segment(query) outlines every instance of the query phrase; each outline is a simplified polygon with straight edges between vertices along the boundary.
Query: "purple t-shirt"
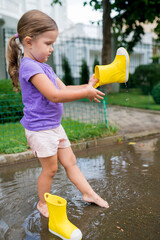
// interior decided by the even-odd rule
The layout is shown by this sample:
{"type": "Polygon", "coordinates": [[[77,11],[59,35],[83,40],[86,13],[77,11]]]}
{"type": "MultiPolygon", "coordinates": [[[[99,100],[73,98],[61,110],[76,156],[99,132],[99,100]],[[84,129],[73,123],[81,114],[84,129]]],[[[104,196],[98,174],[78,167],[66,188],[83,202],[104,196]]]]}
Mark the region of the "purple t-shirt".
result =
{"type": "Polygon", "coordinates": [[[57,82],[56,84],[56,79],[57,77],[52,68],[48,65],[47,64],[38,62],[32,59],[27,57],[23,57],[20,67],[19,72],[19,77],[21,86],[22,96],[24,107],[23,111],[24,115],[20,122],[24,127],[25,128],[32,131],[36,131],[45,130],[58,127],[61,123],[61,121],[63,110],[63,104],[61,103],[54,103],[50,101],[40,93],[36,87],[34,86],[30,80],[31,77],[37,74],[46,74],[51,81],[58,90],[57,82]]]}

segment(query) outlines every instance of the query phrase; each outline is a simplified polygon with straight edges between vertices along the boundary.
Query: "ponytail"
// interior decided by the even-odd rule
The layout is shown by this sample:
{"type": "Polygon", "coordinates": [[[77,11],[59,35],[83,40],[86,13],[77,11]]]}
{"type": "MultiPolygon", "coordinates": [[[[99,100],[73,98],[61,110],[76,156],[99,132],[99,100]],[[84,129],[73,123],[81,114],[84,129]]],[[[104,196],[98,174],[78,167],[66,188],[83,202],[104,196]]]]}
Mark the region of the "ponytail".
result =
{"type": "Polygon", "coordinates": [[[38,10],[31,10],[27,12],[20,18],[20,19],[17,26],[17,34],[11,37],[8,43],[7,55],[8,65],[8,71],[11,78],[14,89],[17,93],[19,90],[19,71],[20,61],[22,56],[22,52],[20,46],[16,41],[16,38],[19,38],[19,43],[23,45],[23,39],[27,36],[31,37],[32,38],[37,36],[47,31],[58,31],[58,28],[56,22],[50,17],[44,13],[38,10]]]}
{"type": "Polygon", "coordinates": [[[11,37],[8,43],[7,51],[8,69],[9,74],[12,80],[12,82],[14,89],[15,92],[19,92],[19,73],[20,59],[22,55],[22,53],[21,49],[19,45],[16,41],[17,35],[15,35],[11,37]]]}

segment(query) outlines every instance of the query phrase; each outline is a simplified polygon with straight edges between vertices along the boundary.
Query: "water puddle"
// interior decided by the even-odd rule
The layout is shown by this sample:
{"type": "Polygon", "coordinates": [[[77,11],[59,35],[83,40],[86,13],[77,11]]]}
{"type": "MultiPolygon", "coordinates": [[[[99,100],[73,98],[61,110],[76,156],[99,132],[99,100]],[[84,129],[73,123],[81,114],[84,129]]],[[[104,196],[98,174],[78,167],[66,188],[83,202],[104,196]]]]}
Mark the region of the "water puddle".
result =
{"type": "MultiPolygon", "coordinates": [[[[95,205],[84,202],[80,193],[68,179],[62,166],[60,164],[52,185],[51,193],[65,198],[68,202],[67,206],[68,218],[72,222],[82,231],[84,240],[143,240],[156,240],[160,239],[160,148],[160,138],[138,141],[133,144],[120,144],[115,146],[91,150],[77,154],[77,164],[95,191],[101,196],[108,201],[110,205],[110,209],[103,209],[95,205]]],[[[38,200],[37,189],[36,183],[41,170],[38,162],[30,162],[16,166],[5,167],[0,169],[0,240],[58,240],[59,238],[48,232],[48,223],[46,218],[42,217],[36,209],[36,204],[38,200]]]]}

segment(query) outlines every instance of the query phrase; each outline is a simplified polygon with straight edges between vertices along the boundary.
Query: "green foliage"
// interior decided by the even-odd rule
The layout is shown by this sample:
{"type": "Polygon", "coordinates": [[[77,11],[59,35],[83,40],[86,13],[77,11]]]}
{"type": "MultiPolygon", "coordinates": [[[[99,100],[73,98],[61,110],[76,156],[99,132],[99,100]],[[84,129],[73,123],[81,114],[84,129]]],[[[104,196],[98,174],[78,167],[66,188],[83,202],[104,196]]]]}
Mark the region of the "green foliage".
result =
{"type": "Polygon", "coordinates": [[[154,100],[156,104],[160,104],[160,81],[158,84],[154,86],[151,93],[154,100]]]}
{"type": "Polygon", "coordinates": [[[78,121],[74,121],[70,119],[66,119],[62,121],[62,124],[71,142],[75,142],[83,140],[83,141],[100,137],[109,136],[113,135],[117,130],[117,128],[109,125],[107,129],[105,125],[106,124],[98,123],[95,124],[91,123],[83,123],[78,121]],[[72,125],[74,127],[70,128],[72,127],[68,127],[72,125]]]}
{"type": "Polygon", "coordinates": [[[82,59],[82,63],[80,73],[80,84],[88,84],[89,78],[89,68],[85,59],[82,59]]]}
{"type": "Polygon", "coordinates": [[[6,79],[2,80],[0,80],[0,123],[13,122],[19,121],[22,118],[23,114],[23,106],[21,93],[16,93],[13,91],[13,87],[11,81],[12,80],[6,79]]]}
{"type": "Polygon", "coordinates": [[[84,1],[83,3],[83,6],[86,6],[88,4],[94,8],[96,10],[98,10],[102,8],[102,1],[96,0],[92,0],[88,1],[84,1]]]}
{"type": "Polygon", "coordinates": [[[152,62],[155,63],[159,63],[160,57],[160,56],[153,56],[152,58],[152,62]]]}
{"type": "Polygon", "coordinates": [[[95,67],[96,65],[100,65],[98,58],[97,57],[94,59],[93,68],[93,72],[95,72],[95,67]]]}
{"type": "MultiPolygon", "coordinates": [[[[110,3],[111,11],[113,11],[117,13],[112,19],[112,27],[115,34],[117,35],[119,46],[125,46],[130,53],[132,51],[134,46],[139,42],[144,34],[144,29],[140,23],[144,23],[149,22],[151,23],[156,22],[154,30],[158,37],[157,41],[160,41],[160,1],[158,0],[152,1],[154,0],[138,0],[134,1],[114,0],[115,1],[108,0],[104,0],[104,4],[106,4],[110,3]],[[128,34],[132,34],[132,39],[129,41],[127,41],[128,34]]],[[[101,0],[90,0],[82,2],[85,7],[87,4],[97,11],[97,10],[101,10],[103,9],[103,1],[101,0]]],[[[103,21],[103,25],[105,24],[103,21]]]]}
{"type": "Polygon", "coordinates": [[[160,64],[156,64],[152,63],[152,64],[145,65],[141,65],[139,66],[135,69],[134,78],[134,84],[141,88],[142,92],[145,94],[147,94],[152,91],[152,89],[160,80],[160,64]]]}
{"type": "Polygon", "coordinates": [[[9,79],[2,79],[4,80],[0,80],[0,94],[6,94],[15,93],[13,90],[13,86],[11,80],[9,79]]]}
{"type": "Polygon", "coordinates": [[[157,21],[157,25],[155,29],[155,33],[157,34],[158,38],[157,37],[156,42],[160,42],[160,17],[157,21]]]}
{"type": "Polygon", "coordinates": [[[23,114],[23,108],[22,97],[20,93],[16,93],[12,94],[0,94],[0,123],[13,122],[19,121],[22,118],[23,114]]]}
{"type": "MultiPolygon", "coordinates": [[[[89,0],[87,1],[83,0],[83,6],[90,5],[94,10],[99,11],[103,11],[104,5],[107,6],[107,11],[103,18],[103,23],[104,29],[113,29],[114,33],[117,37],[118,43],[118,47],[122,46],[126,47],[129,52],[133,52],[133,47],[141,40],[144,33],[144,29],[141,23],[155,23],[153,31],[157,34],[157,40],[155,41],[160,41],[160,0],[137,0],[133,1],[115,0],[114,1],[108,0],[89,0]],[[109,21],[112,11],[115,13],[113,18],[109,21]],[[132,37],[128,42],[127,39],[129,34],[132,34],[132,37]],[[112,21],[111,26],[110,25],[111,20],[112,21]]],[[[52,4],[58,3],[62,5],[64,1],[60,0],[52,0],[52,4]]],[[[104,31],[103,41],[108,37],[109,31],[104,31]]],[[[111,47],[109,42],[108,45],[108,47],[111,47]]],[[[98,20],[98,25],[100,22],[98,20]]],[[[102,56],[103,59],[103,53],[102,56]]]]}
{"type": "Polygon", "coordinates": [[[74,84],[74,80],[72,76],[71,69],[67,58],[65,57],[67,56],[63,56],[62,59],[62,67],[64,74],[63,78],[62,79],[64,83],[64,84],[68,85],[72,85],[74,84]]]}
{"type": "Polygon", "coordinates": [[[119,0],[115,0],[111,5],[111,9],[117,12],[117,14],[113,17],[112,21],[112,25],[117,36],[120,40],[120,44],[124,46],[127,46],[128,51],[131,52],[133,48],[141,39],[144,34],[144,29],[142,25],[139,23],[144,23],[148,22],[153,23],[154,20],[155,22],[155,29],[154,29],[158,36],[159,36],[160,32],[160,28],[157,27],[158,25],[159,20],[160,16],[160,11],[157,9],[160,9],[160,1],[158,0],[152,1],[143,0],[129,1],[119,0]],[[132,33],[132,39],[131,41],[127,41],[127,36],[132,33]],[[125,31],[122,31],[123,27],[124,25],[125,27],[125,31]]]}
{"type": "Polygon", "coordinates": [[[129,78],[127,82],[128,83],[124,83],[120,84],[120,88],[123,89],[130,88],[128,89],[135,88],[139,87],[139,84],[138,87],[135,83],[134,78],[134,74],[129,73],[129,78]]]}
{"type": "Polygon", "coordinates": [[[0,124],[0,153],[7,153],[7,154],[20,152],[25,151],[29,148],[25,134],[24,127],[18,122],[14,123],[10,123],[0,124]]]}
{"type": "Polygon", "coordinates": [[[52,1],[51,5],[54,6],[52,5],[59,3],[57,4],[62,5],[62,1],[58,0],[52,0],[52,1]]]}
{"type": "MultiPolygon", "coordinates": [[[[74,143],[78,141],[81,141],[90,140],[94,138],[102,137],[106,136],[110,136],[116,133],[117,129],[116,126],[113,126],[109,125],[107,129],[105,125],[106,124],[96,123],[97,124],[89,123],[83,123],[69,119],[62,119],[62,124],[71,142],[74,143]]],[[[25,151],[29,148],[25,135],[23,126],[19,123],[18,122],[16,123],[12,123],[0,124],[0,153],[15,153],[25,151]],[[3,132],[5,137],[4,139],[3,134],[3,132]]]]}
{"type": "Polygon", "coordinates": [[[160,111],[160,105],[155,104],[154,100],[151,95],[144,95],[142,94],[140,89],[132,89],[128,91],[127,92],[123,90],[123,92],[117,93],[112,93],[108,94],[108,104],[111,105],[117,105],[121,106],[138,108],[155,110],[160,111]]]}

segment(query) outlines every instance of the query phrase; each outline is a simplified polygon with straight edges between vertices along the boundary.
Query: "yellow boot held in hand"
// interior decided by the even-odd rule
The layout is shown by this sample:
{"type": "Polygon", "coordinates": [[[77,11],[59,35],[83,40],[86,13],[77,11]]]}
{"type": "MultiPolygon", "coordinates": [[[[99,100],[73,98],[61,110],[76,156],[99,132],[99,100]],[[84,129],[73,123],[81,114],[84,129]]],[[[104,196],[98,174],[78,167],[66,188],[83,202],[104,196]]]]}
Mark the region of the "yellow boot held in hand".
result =
{"type": "Polygon", "coordinates": [[[82,238],[82,234],[80,230],[68,220],[66,209],[67,203],[67,201],[63,198],[56,195],[53,195],[49,193],[45,193],[44,196],[45,200],[46,200],[49,213],[49,224],[48,222],[49,231],[53,234],[60,237],[61,239],[66,240],[81,240],[82,238]]]}
{"type": "Polygon", "coordinates": [[[114,83],[125,83],[128,81],[129,75],[129,68],[130,60],[129,55],[125,48],[121,47],[117,49],[116,56],[114,60],[111,64],[105,65],[96,65],[95,68],[95,78],[98,79],[99,79],[99,81],[94,87],[96,88],[102,85],[114,83]]]}

